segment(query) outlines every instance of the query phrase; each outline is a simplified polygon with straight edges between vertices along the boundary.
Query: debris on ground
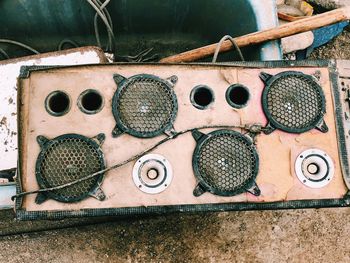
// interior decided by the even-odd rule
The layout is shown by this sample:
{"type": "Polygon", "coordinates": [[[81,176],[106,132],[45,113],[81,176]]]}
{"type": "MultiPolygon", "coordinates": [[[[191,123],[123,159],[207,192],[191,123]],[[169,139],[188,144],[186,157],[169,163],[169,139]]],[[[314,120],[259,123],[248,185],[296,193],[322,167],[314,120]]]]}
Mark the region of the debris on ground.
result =
{"type": "Polygon", "coordinates": [[[325,45],[314,50],[310,55],[309,59],[336,59],[334,58],[341,59],[350,59],[350,44],[349,40],[350,38],[350,28],[346,28],[340,35],[325,45]]]}
{"type": "Polygon", "coordinates": [[[338,8],[346,6],[350,6],[350,1],[348,0],[307,0],[309,3],[329,10],[338,8]]]}
{"type": "MultiPolygon", "coordinates": [[[[346,21],[323,27],[315,30],[302,33],[281,39],[281,48],[285,59],[305,59],[310,56],[313,50],[326,44],[340,34],[341,34],[345,27],[349,25],[349,21],[346,21]]],[[[316,6],[330,9],[350,5],[350,0],[343,1],[341,0],[327,0],[329,1],[321,0],[316,1],[288,0],[280,0],[278,3],[278,11],[280,24],[289,23],[286,21],[293,21],[293,19],[300,19],[313,15],[313,7],[306,2],[312,3],[316,6]]]]}

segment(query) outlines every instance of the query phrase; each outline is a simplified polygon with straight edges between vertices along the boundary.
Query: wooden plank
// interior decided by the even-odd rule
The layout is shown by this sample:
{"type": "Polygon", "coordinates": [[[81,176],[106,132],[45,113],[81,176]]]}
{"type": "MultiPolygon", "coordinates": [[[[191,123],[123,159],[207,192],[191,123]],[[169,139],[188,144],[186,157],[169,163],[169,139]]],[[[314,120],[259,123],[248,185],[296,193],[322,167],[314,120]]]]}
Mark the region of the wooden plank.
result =
{"type": "MultiPolygon", "coordinates": [[[[282,25],[278,27],[238,37],[234,39],[239,47],[243,47],[281,38],[304,32],[316,29],[325,26],[350,19],[350,7],[345,7],[307,18],[282,25]]],[[[178,54],[164,58],[159,62],[165,63],[169,63],[190,62],[213,55],[217,46],[217,43],[202,47],[178,54]]],[[[223,42],[220,51],[221,52],[229,51],[233,46],[231,42],[228,40],[223,42]]]]}

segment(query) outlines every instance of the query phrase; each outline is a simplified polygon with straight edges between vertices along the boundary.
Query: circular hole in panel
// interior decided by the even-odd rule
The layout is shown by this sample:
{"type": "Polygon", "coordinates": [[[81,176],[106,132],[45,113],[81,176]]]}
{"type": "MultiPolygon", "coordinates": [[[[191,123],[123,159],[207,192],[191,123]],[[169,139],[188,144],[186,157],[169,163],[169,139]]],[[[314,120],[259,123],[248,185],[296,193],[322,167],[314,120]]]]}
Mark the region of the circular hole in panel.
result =
{"type": "Polygon", "coordinates": [[[65,92],[57,90],[50,93],[46,98],[45,103],[45,107],[48,113],[54,116],[62,116],[66,114],[69,111],[70,107],[70,99],[68,95],[65,92]]]}
{"type": "Polygon", "coordinates": [[[234,84],[236,85],[232,85],[227,89],[226,94],[226,99],[229,105],[233,107],[234,108],[242,108],[246,106],[248,101],[249,101],[250,95],[249,91],[245,86],[238,84],[234,84]]]}
{"type": "Polygon", "coordinates": [[[94,114],[100,112],[103,107],[104,102],[103,98],[100,93],[96,90],[88,89],[90,90],[86,90],[82,93],[80,95],[78,99],[78,106],[82,112],[86,113],[87,114],[94,114]]]}
{"type": "Polygon", "coordinates": [[[212,89],[207,86],[203,85],[200,85],[193,88],[190,95],[190,99],[193,106],[197,108],[202,110],[206,109],[213,103],[214,99],[214,95],[212,89]]]}

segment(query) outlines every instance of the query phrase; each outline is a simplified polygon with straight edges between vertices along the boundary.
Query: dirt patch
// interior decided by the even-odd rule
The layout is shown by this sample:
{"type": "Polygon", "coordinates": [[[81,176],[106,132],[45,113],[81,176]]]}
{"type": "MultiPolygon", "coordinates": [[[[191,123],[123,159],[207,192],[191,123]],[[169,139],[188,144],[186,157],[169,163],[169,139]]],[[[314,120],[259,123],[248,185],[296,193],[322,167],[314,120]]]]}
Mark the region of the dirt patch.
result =
{"type": "Polygon", "coordinates": [[[350,27],[347,27],[339,36],[327,44],[323,46],[320,47],[312,52],[309,59],[335,59],[333,58],[342,59],[350,59],[350,27]]]}
{"type": "Polygon", "coordinates": [[[308,210],[239,212],[207,213],[192,215],[171,215],[118,221],[111,223],[16,236],[1,238],[2,251],[0,255],[0,262],[116,262],[270,262],[350,262],[350,249],[347,242],[350,225],[350,209],[316,209],[308,210]]]}

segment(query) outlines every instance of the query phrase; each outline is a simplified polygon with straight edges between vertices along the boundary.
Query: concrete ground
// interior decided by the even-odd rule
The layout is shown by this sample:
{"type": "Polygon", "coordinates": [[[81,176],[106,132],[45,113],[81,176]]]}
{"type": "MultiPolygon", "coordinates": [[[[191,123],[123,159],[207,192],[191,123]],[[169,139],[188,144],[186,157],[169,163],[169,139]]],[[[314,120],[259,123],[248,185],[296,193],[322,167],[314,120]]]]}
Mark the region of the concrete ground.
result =
{"type": "Polygon", "coordinates": [[[58,262],[62,263],[69,262],[269,262],[350,262],[350,248],[348,241],[350,230],[350,208],[335,209],[271,211],[243,212],[206,213],[191,215],[182,215],[178,214],[138,219],[123,220],[101,224],[6,237],[1,238],[0,262],[58,262]]]}
{"type": "MultiPolygon", "coordinates": [[[[0,237],[0,262],[139,262],[270,262],[350,262],[350,246],[348,242],[350,230],[350,208],[340,208],[338,209],[316,209],[302,210],[234,212],[187,214],[178,214],[109,221],[110,222],[34,233],[0,237]]],[[[319,49],[313,53],[312,58],[337,58],[350,59],[350,32],[344,32],[341,36],[326,46],[319,49]]],[[[93,223],[93,220],[69,220],[62,222],[34,222],[23,225],[13,222],[13,232],[17,229],[41,229],[46,226],[52,228],[62,226],[93,223]]],[[[0,235],[8,231],[8,225],[12,222],[5,216],[0,217],[0,235]]],[[[98,219],[99,223],[108,219],[98,219]]]]}

